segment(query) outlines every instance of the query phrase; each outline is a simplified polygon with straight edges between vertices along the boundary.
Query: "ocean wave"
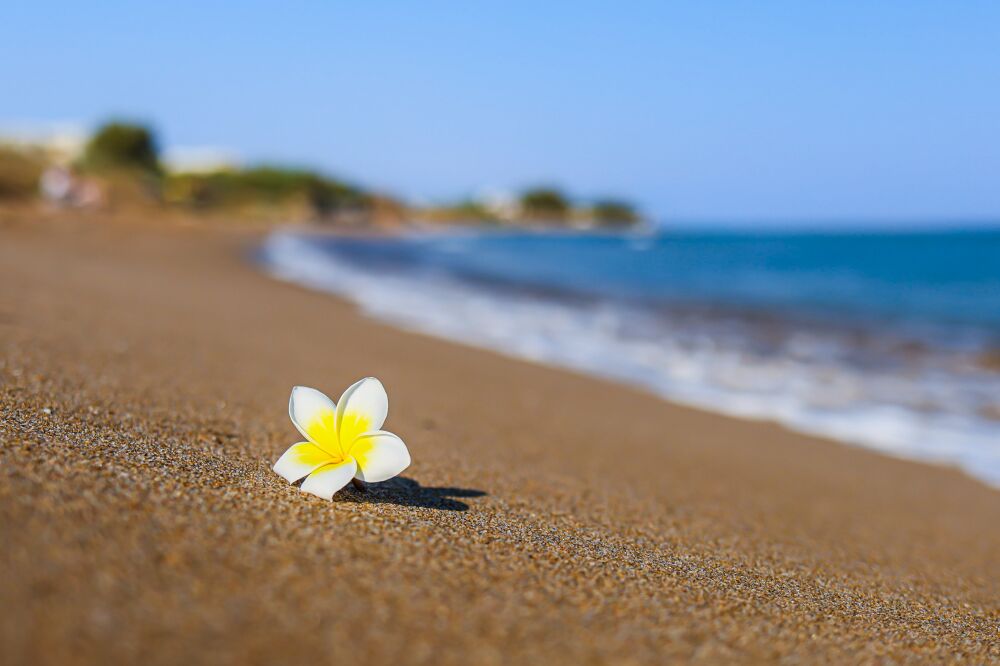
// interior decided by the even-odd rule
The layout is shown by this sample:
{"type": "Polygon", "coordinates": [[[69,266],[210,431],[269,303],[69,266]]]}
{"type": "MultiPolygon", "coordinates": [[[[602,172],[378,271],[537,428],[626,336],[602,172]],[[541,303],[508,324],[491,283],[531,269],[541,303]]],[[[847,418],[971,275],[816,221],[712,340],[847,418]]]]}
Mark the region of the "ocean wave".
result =
{"type": "Polygon", "coordinates": [[[464,253],[474,241],[467,237],[413,239],[404,245],[383,244],[369,249],[362,262],[330,250],[329,240],[292,232],[274,232],[260,248],[259,259],[275,277],[348,298],[369,315],[403,328],[494,350],[519,358],[572,369],[642,387],[674,402],[744,418],[772,420],[799,431],[871,448],[890,455],[958,466],[992,485],[1000,486],[1000,422],[990,415],[992,397],[1000,395],[1000,375],[976,367],[961,350],[912,349],[894,337],[839,331],[834,327],[796,325],[727,313],[651,306],[647,301],[608,297],[570,298],[523,288],[498,288],[487,276],[443,270],[433,261],[423,261],[421,243],[433,243],[437,251],[464,253]]]}

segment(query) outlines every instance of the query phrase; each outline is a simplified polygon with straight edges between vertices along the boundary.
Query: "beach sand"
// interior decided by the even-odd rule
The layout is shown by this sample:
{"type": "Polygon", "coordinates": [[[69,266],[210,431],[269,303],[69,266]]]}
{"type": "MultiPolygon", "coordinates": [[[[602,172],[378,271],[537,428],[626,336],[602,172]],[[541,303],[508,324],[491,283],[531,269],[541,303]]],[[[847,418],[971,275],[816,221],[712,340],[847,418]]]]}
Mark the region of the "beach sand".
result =
{"type": "Polygon", "coordinates": [[[0,227],[0,655],[3,664],[143,663],[588,663],[741,662],[1000,661],[1000,492],[949,469],[898,460],[760,424],[671,405],[640,391],[389,328],[333,298],[269,279],[247,261],[258,233],[22,214],[4,217],[0,227]],[[366,374],[381,377],[390,395],[389,429],[405,438],[414,461],[403,476],[362,494],[346,489],[331,502],[303,494],[270,471],[271,463],[299,437],[286,416],[289,390],[298,383],[333,395],[366,374]]]}

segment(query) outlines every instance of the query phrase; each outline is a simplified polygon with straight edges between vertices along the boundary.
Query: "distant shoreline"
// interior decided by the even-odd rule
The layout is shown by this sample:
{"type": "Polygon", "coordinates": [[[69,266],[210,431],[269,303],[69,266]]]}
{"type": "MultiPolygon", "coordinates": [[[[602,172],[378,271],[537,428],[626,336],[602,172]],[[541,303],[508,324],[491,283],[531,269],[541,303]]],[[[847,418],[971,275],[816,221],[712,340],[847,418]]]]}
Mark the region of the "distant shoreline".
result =
{"type": "MultiPolygon", "coordinates": [[[[774,272],[748,265],[740,255],[757,253],[762,243],[791,244],[793,257],[813,253],[815,238],[800,235],[776,237],[678,235],[618,241],[616,236],[476,232],[376,235],[312,233],[290,229],[272,232],[257,253],[262,268],[273,276],[349,300],[368,315],[399,328],[628,384],[672,402],[738,417],[778,422],[794,430],[937,465],[954,465],[1000,488],[1000,451],[995,440],[1000,428],[1000,376],[995,371],[1000,341],[988,321],[909,321],[877,298],[888,264],[854,268],[872,275],[870,287],[839,294],[837,277],[827,281],[826,305],[819,309],[788,298],[790,281],[815,280],[821,265],[806,263],[796,272],[774,272]],[[705,281],[719,278],[706,262],[743,274],[743,281],[774,285],[740,301],[741,291],[704,292],[705,281]],[[703,263],[691,280],[677,284],[676,270],[657,274],[651,264],[703,263]],[[636,277],[641,265],[647,278],[612,292],[596,288],[614,282],[625,267],[636,277]],[[843,298],[855,311],[834,308],[843,298]],[[670,282],[682,287],[668,298],[670,282]],[[664,300],[649,300],[654,293],[664,293],[664,300]],[[662,246],[681,243],[677,252],[662,246]],[[769,304],[760,297],[778,297],[769,304]]],[[[848,255],[883,254],[895,238],[841,236],[838,247],[848,255]]],[[[918,254],[895,280],[918,282],[922,254],[918,254]]],[[[956,290],[943,281],[927,295],[940,301],[943,289],[956,290]]],[[[941,236],[942,260],[954,235],[941,236]]],[[[827,271],[836,276],[847,268],[834,262],[827,271]]],[[[972,289],[969,282],[958,283],[960,292],[972,289]]],[[[900,238],[899,243],[912,243],[913,235],[900,238]]],[[[1000,263],[1000,236],[994,253],[1000,263]]],[[[990,310],[988,297],[980,307],[990,310]]]]}

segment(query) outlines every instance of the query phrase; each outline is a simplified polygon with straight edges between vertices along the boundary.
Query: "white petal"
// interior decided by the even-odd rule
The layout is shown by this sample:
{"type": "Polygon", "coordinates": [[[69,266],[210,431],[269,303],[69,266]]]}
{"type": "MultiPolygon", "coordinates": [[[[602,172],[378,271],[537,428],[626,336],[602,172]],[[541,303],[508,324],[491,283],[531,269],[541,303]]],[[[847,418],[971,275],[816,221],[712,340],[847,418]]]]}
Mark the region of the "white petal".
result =
{"type": "Polygon", "coordinates": [[[378,482],[387,480],[399,474],[410,465],[411,459],[407,448],[401,439],[393,433],[382,431],[377,431],[364,434],[355,439],[349,450],[349,455],[357,461],[358,468],[356,474],[356,478],[368,482],[378,482]]]}
{"type": "Polygon", "coordinates": [[[369,377],[356,382],[344,392],[337,407],[336,418],[336,428],[343,451],[361,434],[379,430],[385,422],[388,410],[388,400],[384,387],[378,379],[369,377]]]}
{"type": "Polygon", "coordinates": [[[336,432],[336,405],[331,399],[318,390],[301,386],[297,386],[292,389],[289,401],[289,416],[295,426],[305,438],[331,453],[341,454],[336,432]]]}
{"type": "Polygon", "coordinates": [[[274,471],[291,483],[303,478],[321,466],[328,464],[332,461],[331,455],[311,442],[301,442],[290,447],[278,460],[273,467],[274,471]]]}
{"type": "Polygon", "coordinates": [[[328,500],[332,499],[333,495],[351,481],[357,469],[356,461],[352,458],[348,458],[342,462],[325,466],[315,471],[307,477],[301,486],[301,490],[328,500]]]}

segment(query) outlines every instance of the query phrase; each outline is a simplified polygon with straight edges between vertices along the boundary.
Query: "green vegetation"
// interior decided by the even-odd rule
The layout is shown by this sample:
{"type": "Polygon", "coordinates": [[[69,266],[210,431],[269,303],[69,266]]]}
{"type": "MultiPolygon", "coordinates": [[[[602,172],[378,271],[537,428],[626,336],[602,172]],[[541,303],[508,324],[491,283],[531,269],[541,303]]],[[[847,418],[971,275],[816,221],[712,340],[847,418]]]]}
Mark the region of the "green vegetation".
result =
{"type": "Polygon", "coordinates": [[[158,158],[158,146],[153,132],[144,126],[122,122],[111,122],[100,127],[87,144],[81,160],[81,166],[92,172],[127,171],[149,175],[160,175],[161,169],[158,158]]]}
{"type": "Polygon", "coordinates": [[[603,199],[594,203],[591,209],[591,213],[595,222],[601,225],[628,225],[636,223],[639,219],[639,217],[632,205],[625,201],[613,199],[603,199]]]}
{"type": "Polygon", "coordinates": [[[618,199],[599,199],[591,205],[575,205],[569,197],[553,187],[534,187],[526,190],[513,202],[498,197],[491,200],[464,199],[455,203],[426,207],[415,212],[416,219],[431,223],[492,224],[517,226],[525,224],[543,224],[579,228],[628,226],[639,222],[641,218],[633,206],[626,201],[618,199]]]}
{"type": "Polygon", "coordinates": [[[155,199],[171,204],[206,210],[223,210],[230,213],[249,212],[277,217],[322,217],[343,210],[359,211],[369,207],[371,197],[357,188],[305,169],[264,166],[242,169],[226,169],[203,173],[170,173],[160,165],[157,139],[153,131],[141,125],[117,121],[101,126],[87,144],[80,160],[81,168],[106,177],[117,199],[128,189],[128,184],[139,185],[155,199]]]}
{"type": "Polygon", "coordinates": [[[467,224],[471,223],[486,224],[496,224],[499,220],[498,216],[483,203],[473,199],[465,199],[453,204],[438,205],[427,207],[420,211],[418,217],[424,220],[441,223],[448,223],[467,224]]]}
{"type": "Polygon", "coordinates": [[[536,218],[554,220],[565,219],[570,209],[568,199],[557,189],[541,187],[527,190],[521,195],[520,202],[523,214],[528,218],[536,218]]]}
{"type": "Polygon", "coordinates": [[[205,173],[182,173],[169,175],[166,180],[165,195],[168,202],[200,208],[228,207],[251,208],[303,207],[320,216],[344,210],[366,209],[371,201],[369,195],[357,188],[304,169],[292,169],[273,166],[259,166],[255,168],[223,170],[205,173]]]}
{"type": "Polygon", "coordinates": [[[471,199],[461,201],[449,209],[456,219],[464,219],[469,221],[490,222],[495,222],[497,218],[495,214],[487,208],[488,207],[481,202],[471,199]]]}
{"type": "Polygon", "coordinates": [[[311,169],[263,165],[246,168],[223,168],[206,172],[172,172],[161,164],[155,131],[140,124],[113,120],[99,127],[78,156],[60,154],[42,145],[27,149],[0,146],[0,198],[28,198],[38,195],[40,175],[50,166],[76,160],[69,174],[75,188],[86,187],[97,203],[81,204],[70,201],[67,205],[111,205],[174,206],[209,212],[219,212],[234,218],[245,216],[266,220],[333,220],[345,224],[398,224],[412,219],[441,224],[548,224],[581,228],[630,225],[639,221],[639,216],[630,203],[612,198],[595,201],[592,206],[578,206],[557,187],[539,186],[527,189],[515,200],[500,198],[479,200],[471,199],[413,210],[401,202],[369,192],[311,169]]]}

